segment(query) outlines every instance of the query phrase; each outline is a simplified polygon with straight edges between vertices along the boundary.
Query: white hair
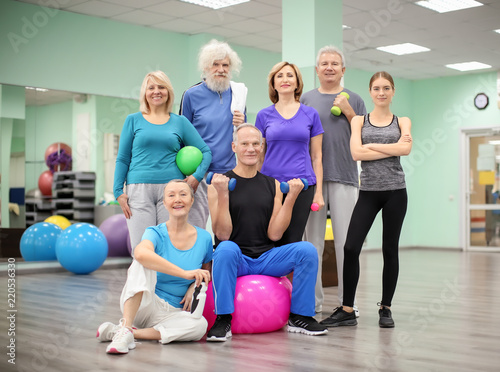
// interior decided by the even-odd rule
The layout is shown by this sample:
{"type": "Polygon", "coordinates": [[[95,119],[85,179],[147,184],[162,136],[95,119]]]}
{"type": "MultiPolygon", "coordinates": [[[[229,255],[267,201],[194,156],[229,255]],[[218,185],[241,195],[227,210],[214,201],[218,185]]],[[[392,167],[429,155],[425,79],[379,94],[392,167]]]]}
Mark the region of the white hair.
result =
{"type": "Polygon", "coordinates": [[[202,77],[205,77],[205,71],[211,67],[216,60],[221,60],[227,57],[229,58],[230,68],[230,73],[234,73],[238,74],[240,71],[242,62],[235,51],[230,47],[228,43],[219,41],[213,38],[210,42],[203,46],[200,50],[198,63],[198,67],[202,74],[202,77]]]}
{"type": "Polygon", "coordinates": [[[319,50],[317,55],[316,62],[316,66],[319,67],[319,61],[322,54],[327,54],[325,53],[333,54],[337,54],[341,57],[342,63],[342,68],[346,67],[345,66],[345,58],[343,53],[338,47],[331,45],[323,47],[319,50]]]}
{"type": "Polygon", "coordinates": [[[262,145],[263,139],[262,133],[259,128],[257,128],[254,124],[248,123],[243,123],[236,127],[233,133],[233,142],[236,143],[238,142],[238,133],[241,129],[246,128],[250,128],[254,129],[258,132],[260,145],[261,143],[262,145]]]}

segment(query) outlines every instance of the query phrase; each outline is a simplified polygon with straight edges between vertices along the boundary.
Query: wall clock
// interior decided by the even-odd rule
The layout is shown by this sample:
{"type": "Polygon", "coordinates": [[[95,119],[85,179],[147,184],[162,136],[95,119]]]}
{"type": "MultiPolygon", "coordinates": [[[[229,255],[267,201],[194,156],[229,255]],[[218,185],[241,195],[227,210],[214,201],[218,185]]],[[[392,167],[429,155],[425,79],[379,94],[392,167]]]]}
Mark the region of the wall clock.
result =
{"type": "Polygon", "coordinates": [[[484,109],[488,106],[489,100],[488,96],[484,93],[479,93],[475,96],[474,100],[474,104],[477,109],[484,109]]]}

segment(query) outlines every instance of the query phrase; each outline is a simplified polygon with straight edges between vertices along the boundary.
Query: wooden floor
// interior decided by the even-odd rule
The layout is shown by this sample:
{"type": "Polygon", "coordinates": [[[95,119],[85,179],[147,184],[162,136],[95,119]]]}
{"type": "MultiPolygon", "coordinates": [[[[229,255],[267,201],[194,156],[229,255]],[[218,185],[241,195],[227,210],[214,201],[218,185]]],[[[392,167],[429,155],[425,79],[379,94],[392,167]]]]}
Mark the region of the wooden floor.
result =
{"type": "MultiPolygon", "coordinates": [[[[23,274],[19,268],[16,277],[16,312],[8,312],[7,289],[7,276],[0,276],[2,283],[0,287],[3,314],[0,318],[0,371],[260,371],[500,371],[500,253],[465,253],[457,251],[422,249],[407,249],[400,252],[400,278],[392,309],[396,325],[395,329],[379,329],[376,304],[381,297],[381,253],[377,251],[363,252],[361,259],[361,276],[357,296],[360,313],[359,326],[334,328],[327,335],[315,337],[288,333],[284,330],[261,335],[235,335],[227,343],[207,343],[204,339],[199,342],[162,345],[156,342],[142,341],[127,355],[118,356],[105,354],[106,344],[97,342],[95,336],[98,325],[105,321],[117,322],[119,318],[119,295],[125,280],[126,269],[100,269],[88,276],[78,276],[64,271],[48,273],[23,274]],[[10,338],[8,334],[10,325],[15,328],[15,366],[9,363],[10,338]],[[10,323],[7,317],[15,313],[15,323],[10,323]]],[[[318,315],[318,319],[328,316],[332,308],[336,305],[336,287],[326,288],[325,312],[318,315]]]]}

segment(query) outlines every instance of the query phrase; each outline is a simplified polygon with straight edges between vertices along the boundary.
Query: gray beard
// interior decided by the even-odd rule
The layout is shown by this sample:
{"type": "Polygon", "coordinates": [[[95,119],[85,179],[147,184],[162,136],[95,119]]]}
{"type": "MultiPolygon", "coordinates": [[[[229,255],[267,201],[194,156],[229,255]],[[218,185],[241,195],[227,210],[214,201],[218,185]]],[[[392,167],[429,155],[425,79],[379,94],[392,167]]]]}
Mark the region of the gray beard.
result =
{"type": "Polygon", "coordinates": [[[230,78],[228,77],[223,80],[220,81],[216,80],[211,76],[207,76],[205,80],[206,83],[209,89],[215,92],[223,92],[230,88],[230,78]]]}

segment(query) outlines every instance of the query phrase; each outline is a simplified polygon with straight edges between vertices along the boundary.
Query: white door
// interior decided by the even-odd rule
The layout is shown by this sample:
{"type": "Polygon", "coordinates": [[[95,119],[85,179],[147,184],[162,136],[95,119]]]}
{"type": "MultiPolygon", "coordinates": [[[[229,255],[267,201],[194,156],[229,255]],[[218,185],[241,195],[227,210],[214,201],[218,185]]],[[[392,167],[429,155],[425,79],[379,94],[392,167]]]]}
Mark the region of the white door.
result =
{"type": "Polygon", "coordinates": [[[470,129],[463,129],[462,136],[464,153],[463,162],[463,188],[465,192],[465,210],[464,237],[466,250],[496,251],[500,252],[500,126],[486,128],[470,129]]]}

